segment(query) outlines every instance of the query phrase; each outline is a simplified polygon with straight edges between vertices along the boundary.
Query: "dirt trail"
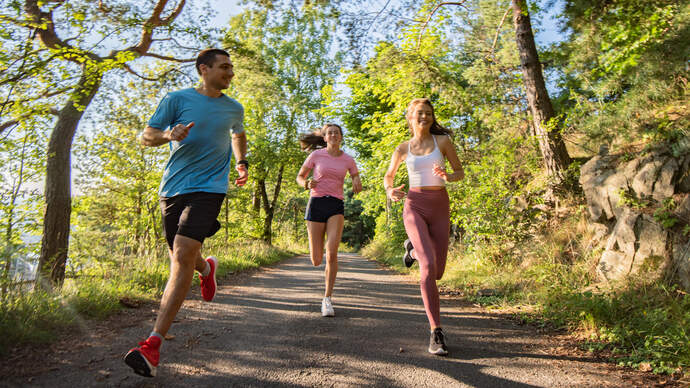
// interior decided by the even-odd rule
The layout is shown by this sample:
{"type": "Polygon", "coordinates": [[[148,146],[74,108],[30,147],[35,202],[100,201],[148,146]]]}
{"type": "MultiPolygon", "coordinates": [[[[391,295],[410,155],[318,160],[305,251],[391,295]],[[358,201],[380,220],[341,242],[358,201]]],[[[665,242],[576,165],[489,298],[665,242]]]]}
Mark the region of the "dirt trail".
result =
{"type": "Polygon", "coordinates": [[[120,314],[108,323],[92,325],[86,335],[50,346],[42,360],[23,363],[15,358],[16,369],[9,373],[5,367],[0,385],[57,387],[118,386],[128,387],[215,386],[292,387],[333,386],[460,387],[615,387],[648,386],[651,380],[634,372],[623,371],[590,358],[571,354],[556,355],[553,340],[530,327],[520,325],[457,300],[443,299],[441,308],[443,324],[450,350],[450,357],[437,357],[427,354],[428,326],[422,305],[418,285],[357,255],[340,254],[340,269],[333,298],[336,314],[335,318],[321,318],[320,303],[323,287],[323,266],[315,269],[303,255],[246,276],[237,276],[219,280],[220,289],[214,303],[202,303],[198,295],[192,295],[184,305],[170,333],[176,337],[163,345],[161,364],[156,378],[149,379],[134,375],[121,359],[123,354],[150,331],[154,314],[150,307],[120,314]]]}

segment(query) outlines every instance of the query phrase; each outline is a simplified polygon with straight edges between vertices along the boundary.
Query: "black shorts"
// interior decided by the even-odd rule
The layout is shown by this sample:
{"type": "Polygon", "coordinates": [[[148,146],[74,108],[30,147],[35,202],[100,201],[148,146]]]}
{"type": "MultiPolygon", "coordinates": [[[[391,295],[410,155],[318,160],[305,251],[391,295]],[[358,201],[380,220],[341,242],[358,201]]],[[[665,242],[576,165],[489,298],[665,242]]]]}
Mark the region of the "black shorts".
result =
{"type": "Polygon", "coordinates": [[[160,197],[160,205],[162,214],[163,226],[169,248],[173,250],[173,243],[176,234],[191,238],[203,243],[204,239],[213,235],[220,229],[220,224],[217,219],[219,213],[226,194],[216,193],[196,192],[192,193],[183,194],[172,197],[160,197]]]}
{"type": "Polygon", "coordinates": [[[310,197],[306,210],[305,219],[306,220],[314,222],[320,222],[325,223],[331,216],[340,214],[344,216],[344,201],[338,198],[330,196],[325,196],[321,197],[310,197]]]}

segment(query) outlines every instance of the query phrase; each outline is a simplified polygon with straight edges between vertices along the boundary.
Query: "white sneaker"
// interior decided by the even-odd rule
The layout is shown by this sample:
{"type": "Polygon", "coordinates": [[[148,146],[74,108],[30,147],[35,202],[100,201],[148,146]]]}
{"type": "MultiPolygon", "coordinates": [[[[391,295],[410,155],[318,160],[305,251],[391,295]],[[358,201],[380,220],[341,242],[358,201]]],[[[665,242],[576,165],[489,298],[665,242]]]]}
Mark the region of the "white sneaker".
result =
{"type": "Polygon", "coordinates": [[[335,315],[334,311],[330,297],[324,297],[322,301],[322,305],[321,310],[323,318],[324,317],[332,317],[335,315]]]}

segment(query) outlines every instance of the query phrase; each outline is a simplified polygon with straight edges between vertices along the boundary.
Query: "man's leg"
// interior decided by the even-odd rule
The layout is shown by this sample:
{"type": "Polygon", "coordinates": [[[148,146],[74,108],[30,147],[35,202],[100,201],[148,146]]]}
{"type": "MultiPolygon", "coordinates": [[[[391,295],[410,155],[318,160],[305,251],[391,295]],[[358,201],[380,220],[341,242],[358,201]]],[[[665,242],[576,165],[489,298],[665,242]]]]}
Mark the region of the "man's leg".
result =
{"type": "Polygon", "coordinates": [[[165,289],[156,321],[154,327],[154,332],[158,333],[164,337],[167,333],[174,319],[190,289],[195,268],[198,272],[203,272],[207,264],[201,256],[201,242],[178,234],[175,237],[171,258],[170,276],[165,289]]]}

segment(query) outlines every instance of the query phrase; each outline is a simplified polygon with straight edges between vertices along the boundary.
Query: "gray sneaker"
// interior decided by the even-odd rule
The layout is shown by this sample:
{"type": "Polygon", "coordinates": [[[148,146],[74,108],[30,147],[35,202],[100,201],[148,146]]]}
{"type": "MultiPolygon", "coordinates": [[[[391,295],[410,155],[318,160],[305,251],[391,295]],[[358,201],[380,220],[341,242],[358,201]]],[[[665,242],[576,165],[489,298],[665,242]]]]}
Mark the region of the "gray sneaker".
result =
{"type": "Polygon", "coordinates": [[[334,311],[330,297],[324,297],[322,301],[322,307],[321,309],[323,318],[324,317],[332,317],[335,315],[334,311]]]}
{"type": "Polygon", "coordinates": [[[430,338],[430,342],[428,350],[431,354],[442,356],[448,355],[448,350],[444,338],[444,334],[441,328],[436,328],[431,334],[430,338]]]}
{"type": "Polygon", "coordinates": [[[405,253],[403,257],[403,261],[404,265],[408,268],[412,266],[415,260],[411,253],[414,249],[412,244],[410,240],[406,239],[404,243],[405,253]]]}

